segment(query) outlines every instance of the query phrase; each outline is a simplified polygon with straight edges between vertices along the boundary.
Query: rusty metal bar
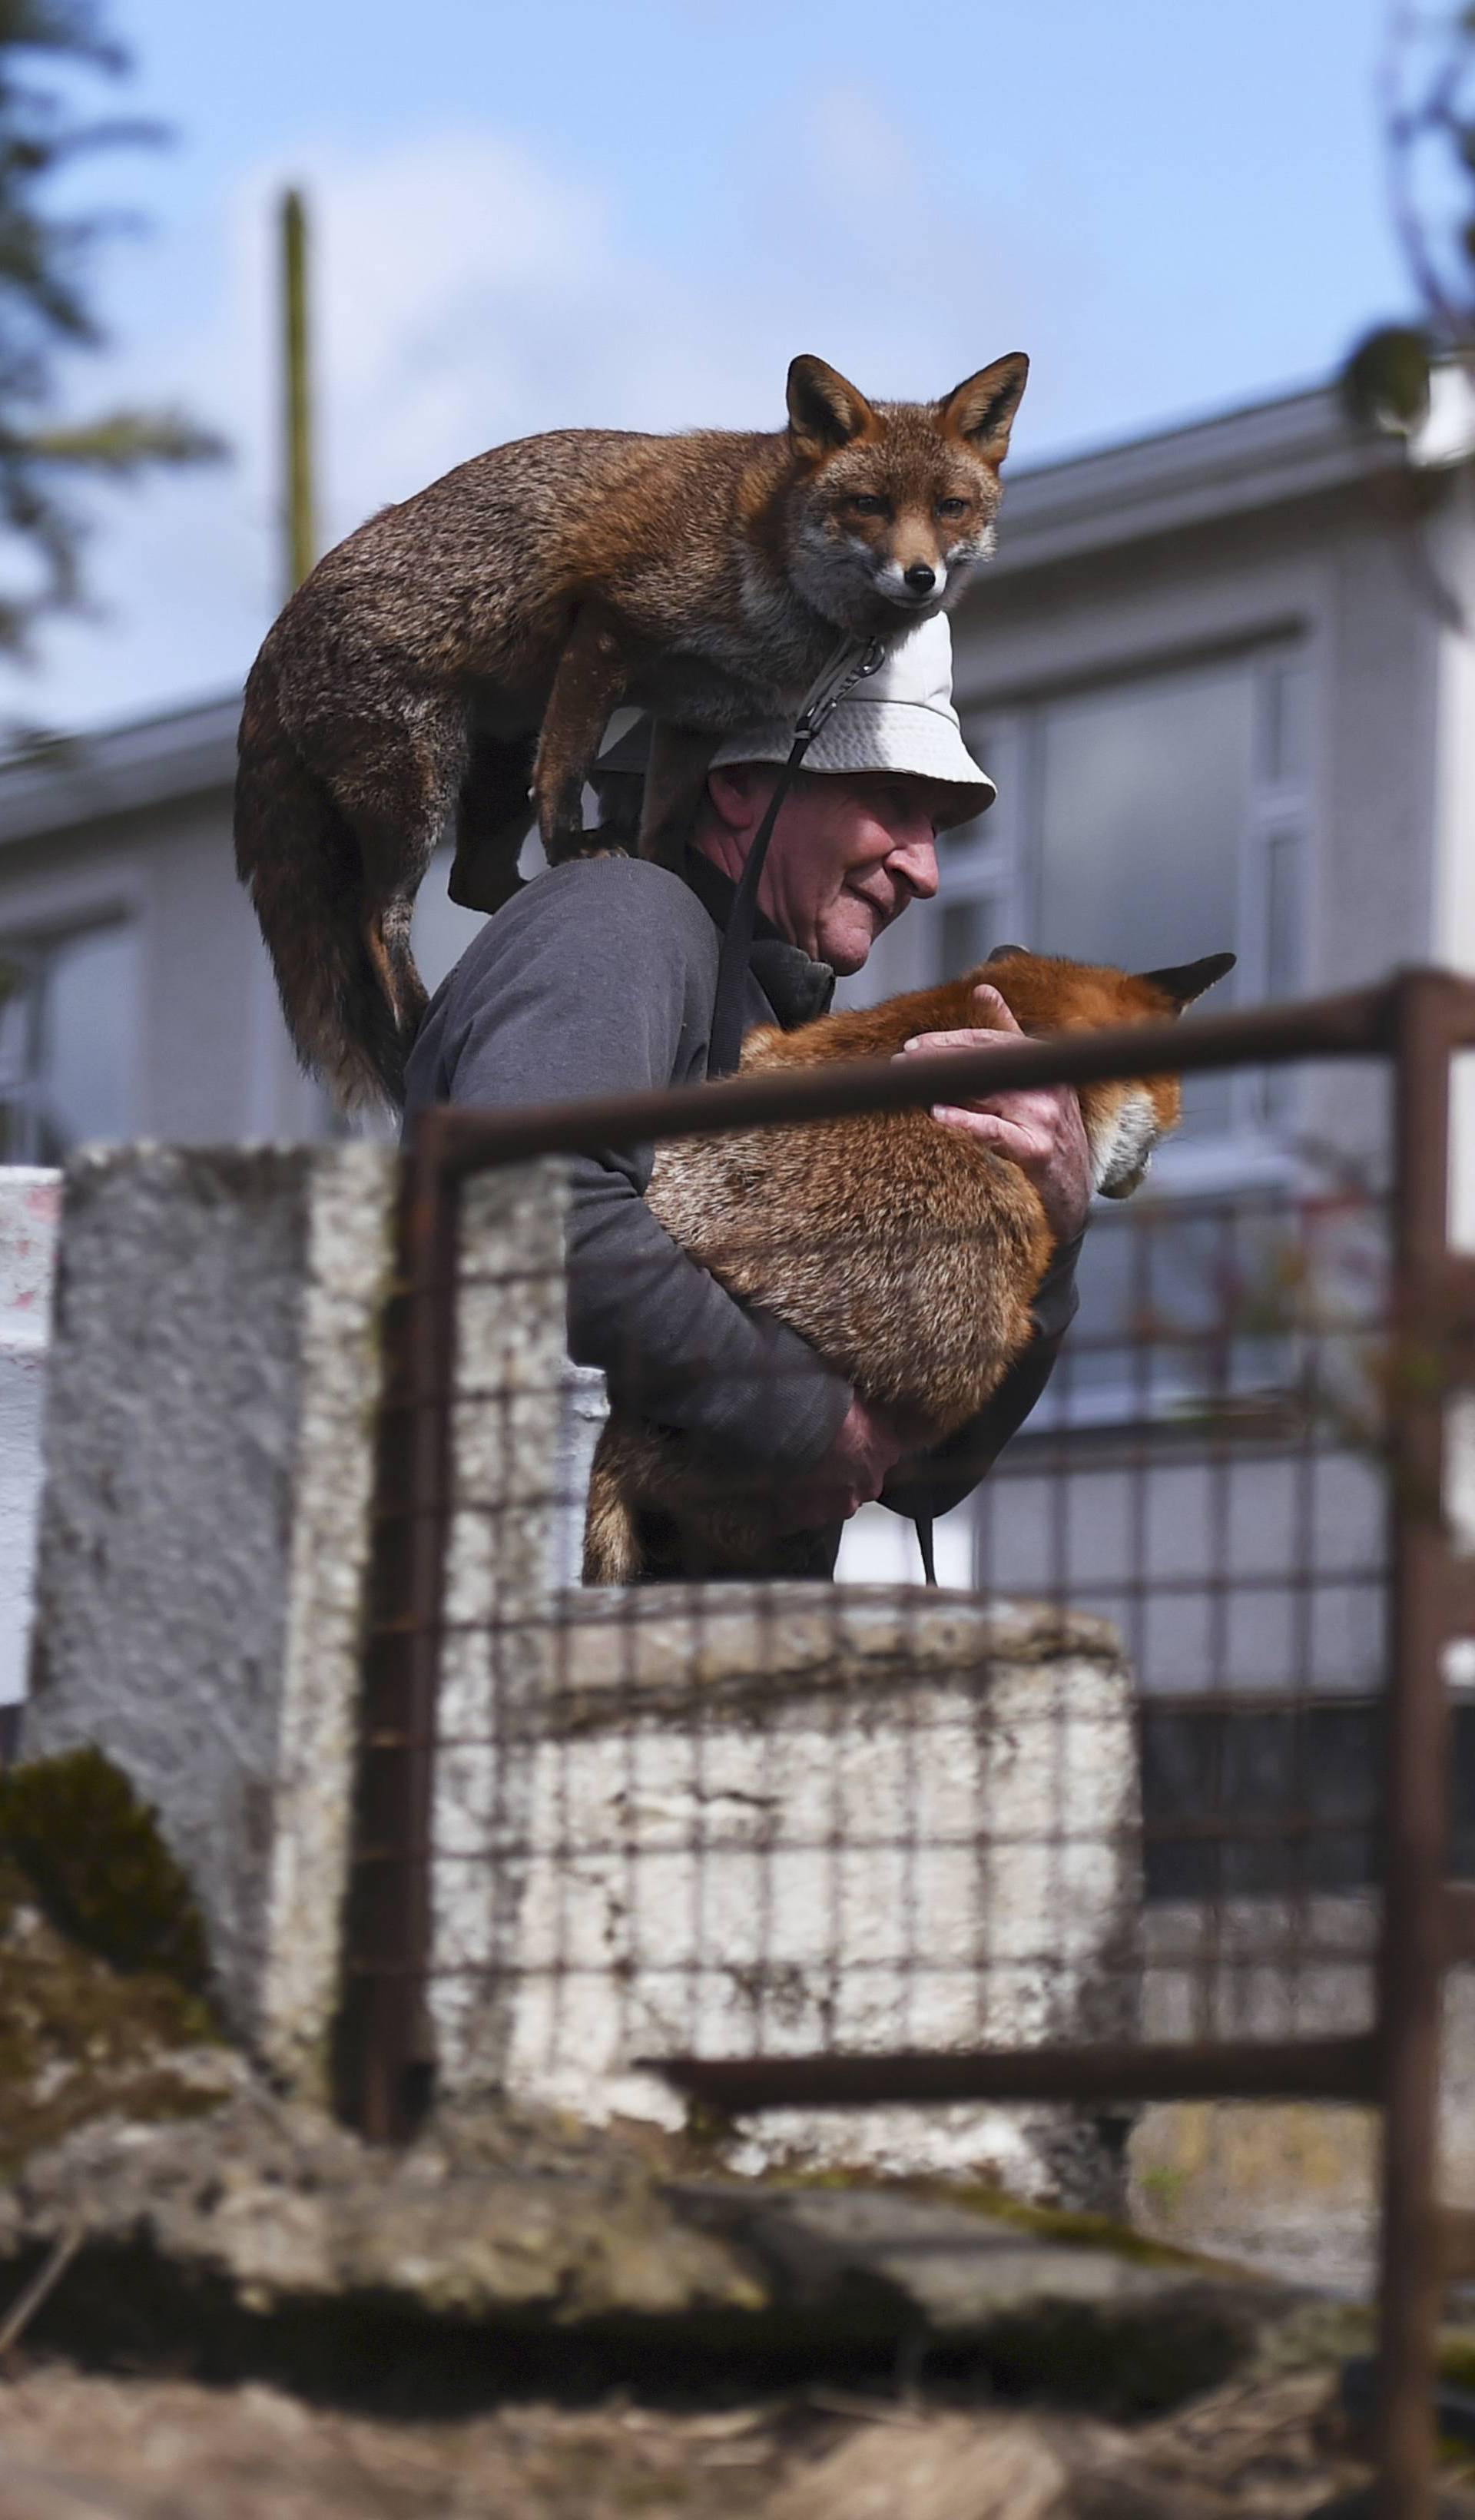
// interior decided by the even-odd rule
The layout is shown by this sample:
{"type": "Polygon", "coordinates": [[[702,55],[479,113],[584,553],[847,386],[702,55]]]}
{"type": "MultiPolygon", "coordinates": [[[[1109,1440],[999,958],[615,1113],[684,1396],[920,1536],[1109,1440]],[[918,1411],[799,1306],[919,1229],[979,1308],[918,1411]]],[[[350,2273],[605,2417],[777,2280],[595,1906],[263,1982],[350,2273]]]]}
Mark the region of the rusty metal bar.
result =
{"type": "MultiPolygon", "coordinates": [[[[1197,1018],[1188,1023],[1122,1027],[1027,1040],[980,1053],[960,1052],[902,1061],[875,1058],[743,1076],[714,1085],[498,1110],[434,1105],[418,1123],[431,1161],[459,1177],[525,1157],[906,1108],[1041,1084],[1105,1081],[1162,1073],[1204,1073],[1243,1064],[1383,1055],[1389,1046],[1395,989],[1385,986],[1287,1007],[1197,1018]]],[[[1466,1018],[1475,1039],[1474,991],[1466,1018]]]]}
{"type": "Polygon", "coordinates": [[[1408,974],[1399,983],[1394,1038],[1395,1254],[1395,1359],[1390,1399],[1392,1539],[1392,1669],[1386,1732],[1387,1787],[1383,1927],[1379,2002],[1384,2123],[1379,2340],[1378,2499],[1379,2520],[1429,2520],[1434,2508],[1436,2339],[1444,2270],[1444,2243],[1437,2204],[1440,2039],[1444,1968],[1448,1952],[1447,1861],[1447,1702],[1442,1670],[1447,1546],[1443,1522],[1444,1395],[1441,1376],[1422,1371],[1432,1293],[1448,1282],[1450,1070],[1464,991],[1439,974],[1408,974]]]}
{"type": "Polygon", "coordinates": [[[1206,2098],[1376,2100],[1381,2057],[1374,2037],[1367,2036],[1286,2042],[1121,2044],[964,2052],[834,2053],[713,2060],[691,2057],[639,2059],[641,2069],[657,2074],[691,2097],[733,2117],[769,2109],[988,2101],[1159,2101],[1206,2098]]]}
{"type": "Polygon", "coordinates": [[[1468,2281],[1475,2273],[1475,2209],[1447,2207],[1440,2213],[1441,2252],[1442,2272],[1446,2282],[1468,2281]]]}
{"type": "Polygon", "coordinates": [[[1475,1884],[1451,1882],[1445,1890],[1445,1948],[1446,1965],[1475,1962],[1475,1884]]]}
{"type": "Polygon", "coordinates": [[[408,1165],[399,1220],[401,1294],[390,1335],[378,1485],[388,1517],[398,1509],[408,1525],[404,1549],[380,1555],[372,1625],[404,1628],[403,1649],[366,1683],[348,1891],[337,2072],[339,2112],[372,2140],[400,2141],[411,2134],[428,2098],[433,2060],[426,2014],[426,1984],[431,1956],[431,1794],[444,1560],[450,1509],[450,1430],[455,1350],[455,1269],[460,1187],[422,1144],[408,1165]]]}

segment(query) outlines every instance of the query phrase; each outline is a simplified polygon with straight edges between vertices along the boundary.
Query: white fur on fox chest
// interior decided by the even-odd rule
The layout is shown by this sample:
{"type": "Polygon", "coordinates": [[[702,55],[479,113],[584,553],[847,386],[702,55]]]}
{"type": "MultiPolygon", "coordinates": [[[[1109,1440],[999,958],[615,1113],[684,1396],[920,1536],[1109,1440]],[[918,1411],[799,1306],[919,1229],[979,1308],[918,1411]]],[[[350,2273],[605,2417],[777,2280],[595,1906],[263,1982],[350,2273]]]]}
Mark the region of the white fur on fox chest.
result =
{"type": "Polygon", "coordinates": [[[1093,1189],[1110,1195],[1132,1188],[1146,1168],[1161,1132],[1161,1120],[1150,1094],[1140,1085],[1132,1085],[1109,1110],[1088,1121],[1088,1137],[1092,1155],[1093,1189]]]}

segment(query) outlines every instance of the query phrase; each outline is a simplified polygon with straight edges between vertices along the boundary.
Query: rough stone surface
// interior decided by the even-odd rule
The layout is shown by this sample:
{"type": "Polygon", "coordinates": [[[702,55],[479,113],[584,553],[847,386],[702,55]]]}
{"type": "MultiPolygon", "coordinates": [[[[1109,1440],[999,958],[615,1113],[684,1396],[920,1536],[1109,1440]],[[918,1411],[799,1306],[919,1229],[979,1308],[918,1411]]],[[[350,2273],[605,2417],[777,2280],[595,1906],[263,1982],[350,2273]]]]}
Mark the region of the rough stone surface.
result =
{"type": "MultiPolygon", "coordinates": [[[[1009,2045],[1132,2035],[1140,1852],[1130,1677],[1106,1623],[912,1589],[764,1585],[662,1588],[660,1595],[578,1594],[555,1605],[556,1664],[526,1695],[505,1694],[496,1730],[501,1802],[493,1814],[486,1762],[464,1748],[441,1764],[441,1844],[501,1843],[499,2003],[479,2010],[469,1936],[448,1935],[436,1953],[482,2045],[462,2044],[461,2065],[523,2103],[562,2108],[598,2124],[621,2114],[680,2126],[683,2105],[637,2058],[1009,2045]]],[[[730,2156],[738,2169],[837,2163],[1001,2178],[1021,2193],[1083,2204],[1112,2203],[1118,2154],[1095,2123],[1065,2109],[776,2111],[738,2129],[730,2156]]]]}
{"type": "Polygon", "coordinates": [[[23,2160],[0,2196],[0,2269],[25,2270],[69,2234],[82,2244],[44,2326],[59,2343],[80,2331],[105,2352],[126,2339],[156,2356],[183,2318],[208,2362],[269,2361],[274,2334],[295,2333],[304,2355],[329,2355],[367,2314],[397,2332],[485,2328],[486,2338],[581,2333],[633,2363],[783,2348],[814,2365],[854,2349],[874,2360],[924,2334],[947,2353],[988,2344],[1017,2383],[1036,2384],[1051,2370],[1068,2394],[1145,2407],[1169,2404],[1245,2362],[1298,2309],[1293,2296],[1170,2252],[1151,2252],[1108,2225],[1036,2215],[980,2190],[969,2201],[855,2184],[829,2190],[675,2175],[630,2141],[497,2111],[446,2115],[400,2156],[375,2151],[316,2112],[248,2085],[206,2116],[163,2126],[102,2118],[23,2160]]]}
{"type": "Polygon", "coordinates": [[[68,1168],[57,1301],[39,1581],[42,1642],[24,1743],[35,1753],[96,1740],[152,1803],[206,1912],[220,1996],[234,2024],[291,2070],[318,2052],[335,1993],[350,1707],[355,1690],[381,1306],[388,1279],[394,1161],[387,1149],[356,1146],[320,1150],[123,1148],[80,1154],[68,1168]]]}
{"type": "Polygon", "coordinates": [[[30,1167],[0,1167],[0,1707],[23,1697],[32,1621],[35,1546],[42,1474],[42,1418],[52,1280],[61,1208],[61,1180],[57,1172],[30,1167]]]}

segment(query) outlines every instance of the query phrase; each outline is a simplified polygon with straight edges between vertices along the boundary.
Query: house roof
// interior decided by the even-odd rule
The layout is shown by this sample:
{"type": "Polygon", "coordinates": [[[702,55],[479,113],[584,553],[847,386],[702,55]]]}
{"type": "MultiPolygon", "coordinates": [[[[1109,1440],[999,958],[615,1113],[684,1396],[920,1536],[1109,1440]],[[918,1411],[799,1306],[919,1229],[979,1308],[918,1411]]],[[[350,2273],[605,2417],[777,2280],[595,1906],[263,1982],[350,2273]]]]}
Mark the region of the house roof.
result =
{"type": "MultiPolygon", "coordinates": [[[[1344,422],[1334,390],[1320,387],[1109,447],[1011,472],[992,576],[1032,568],[1127,542],[1317,495],[1398,466],[1404,459],[1397,445],[1356,437],[1344,422]]],[[[234,695],[67,740],[0,764],[0,846],[227,788],[233,779],[240,696],[234,695]]]]}
{"type": "Polygon", "coordinates": [[[991,574],[1031,568],[1095,551],[1317,496],[1400,468],[1406,460],[1398,441],[1368,438],[1350,429],[1335,390],[1323,387],[1238,410],[1093,452],[1010,473],[991,574]]]}

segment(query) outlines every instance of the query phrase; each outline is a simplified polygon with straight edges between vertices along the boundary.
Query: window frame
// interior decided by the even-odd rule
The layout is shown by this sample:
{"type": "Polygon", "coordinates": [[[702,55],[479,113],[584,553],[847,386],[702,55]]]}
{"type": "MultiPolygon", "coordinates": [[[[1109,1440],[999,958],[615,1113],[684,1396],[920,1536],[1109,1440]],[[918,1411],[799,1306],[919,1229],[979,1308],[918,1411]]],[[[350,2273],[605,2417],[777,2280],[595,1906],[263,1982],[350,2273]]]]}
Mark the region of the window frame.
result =
{"type": "MultiPolygon", "coordinates": [[[[1311,878],[1317,821],[1316,749],[1317,659],[1310,637],[1280,634],[1248,648],[1154,663],[1066,690],[1047,690],[994,706],[980,702],[963,715],[965,740],[999,784],[999,802],[957,837],[939,841],[938,944],[947,908],[968,902],[990,902],[999,939],[1028,944],[1041,930],[1044,725],[1049,711],[1084,691],[1099,698],[1242,664],[1255,681],[1254,763],[1239,834],[1235,996],[1241,1005],[1298,993],[1307,978],[1311,878]],[[1301,705],[1305,756],[1297,769],[1278,771],[1266,759],[1271,692],[1288,672],[1305,678],[1301,705]],[[1298,968],[1288,972],[1272,940],[1273,852],[1288,839],[1293,849],[1291,884],[1298,968]]],[[[1192,1192],[1287,1179],[1298,1169],[1291,1144],[1300,1099],[1296,1077],[1270,1079],[1240,1073],[1232,1076],[1230,1126],[1211,1137],[1163,1148],[1155,1171],[1161,1190],[1192,1192]]]]}
{"type": "MultiPolygon", "coordinates": [[[[1236,894],[1236,997],[1242,1005],[1299,993],[1308,976],[1311,887],[1318,815],[1318,656],[1312,637],[1281,631],[1249,647],[1166,659],[1078,685],[1039,691],[993,706],[981,701],[963,714],[965,740],[999,784],[999,803],[957,838],[940,840],[938,910],[932,951],[935,969],[946,907],[969,900],[991,904],[996,937],[1027,944],[1041,932],[1044,730],[1048,711],[1083,692],[1103,698],[1241,664],[1254,680],[1252,766],[1239,832],[1236,894]],[[1293,968],[1272,935],[1274,851],[1288,839],[1292,845],[1290,922],[1294,930],[1293,968]],[[1300,675],[1301,758],[1272,757],[1273,693],[1283,710],[1286,675],[1300,675]]],[[[1296,1071],[1232,1075],[1229,1125],[1215,1134],[1164,1145],[1155,1161],[1150,1195],[1174,1206],[1259,1190],[1294,1190],[1306,1168],[1295,1139],[1304,1089],[1296,1071]]],[[[1119,1381],[1046,1389],[1025,1431],[1045,1436],[1144,1423],[1140,1376],[1129,1370],[1119,1381]]],[[[1160,1426],[1173,1418],[1175,1399],[1163,1389],[1147,1403],[1145,1422],[1160,1426]]]]}
{"type": "MultiPolygon", "coordinates": [[[[70,1150],[69,1145],[57,1153],[47,1151],[40,1143],[47,1012],[45,992],[49,971],[57,955],[79,940],[115,932],[131,932],[142,958],[142,922],[134,906],[111,896],[92,910],[80,906],[75,916],[15,928],[0,926],[0,967],[13,962],[30,970],[23,993],[29,1002],[25,1010],[25,1067],[11,1085],[11,1071],[0,1063],[0,1107],[16,1132],[1,1160],[12,1166],[53,1165],[70,1150]]],[[[139,1048],[135,1023],[127,1052],[134,1070],[130,1085],[136,1098],[139,1048]]],[[[0,1034],[8,999],[0,996],[0,1034]]]]}

